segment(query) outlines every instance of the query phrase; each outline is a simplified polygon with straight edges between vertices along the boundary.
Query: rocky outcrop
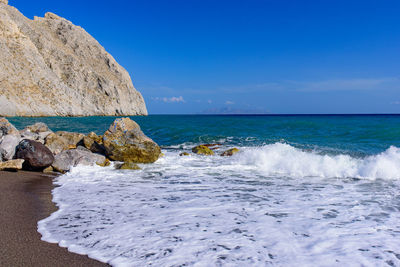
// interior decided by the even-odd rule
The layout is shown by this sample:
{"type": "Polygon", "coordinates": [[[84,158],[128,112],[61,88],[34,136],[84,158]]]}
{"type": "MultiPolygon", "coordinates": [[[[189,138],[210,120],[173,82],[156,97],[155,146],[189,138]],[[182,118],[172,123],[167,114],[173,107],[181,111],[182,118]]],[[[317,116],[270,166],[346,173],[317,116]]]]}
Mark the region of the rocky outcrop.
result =
{"type": "Polygon", "coordinates": [[[20,159],[24,159],[25,161],[22,167],[27,170],[42,170],[50,166],[54,162],[54,157],[51,151],[47,147],[40,143],[29,139],[23,139],[18,145],[15,150],[16,150],[15,154],[15,158],[20,159]]]}
{"type": "Polygon", "coordinates": [[[6,0],[0,0],[0,114],[4,116],[78,116],[101,115],[147,115],[146,107],[142,96],[133,86],[130,76],[99,43],[82,28],[73,24],[67,20],[51,13],[46,13],[44,17],[35,17],[33,21],[25,17],[15,8],[8,5],[6,0]]]}
{"type": "Polygon", "coordinates": [[[103,136],[103,144],[106,150],[106,154],[111,160],[128,162],[139,163],[153,163],[158,159],[161,153],[160,147],[151,139],[144,134],[137,123],[128,118],[120,118],[115,120],[103,136]]]}

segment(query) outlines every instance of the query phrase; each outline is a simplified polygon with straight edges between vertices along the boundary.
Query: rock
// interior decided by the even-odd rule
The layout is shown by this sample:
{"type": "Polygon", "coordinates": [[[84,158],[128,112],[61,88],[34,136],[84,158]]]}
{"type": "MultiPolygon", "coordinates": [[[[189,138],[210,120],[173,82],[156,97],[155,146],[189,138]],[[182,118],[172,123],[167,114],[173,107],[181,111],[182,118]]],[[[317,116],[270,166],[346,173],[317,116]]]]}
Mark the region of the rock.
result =
{"type": "MultiPolygon", "coordinates": [[[[80,145],[81,145],[90,150],[91,152],[100,154],[105,155],[106,153],[105,147],[102,145],[102,141],[99,143],[93,139],[88,136],[86,136],[77,144],[80,145]]],[[[96,140],[98,140],[97,137],[96,140]]]]}
{"type": "Polygon", "coordinates": [[[99,136],[95,133],[93,132],[91,132],[86,136],[99,144],[103,144],[102,143],[103,136],[99,136]]]}
{"type": "Polygon", "coordinates": [[[102,167],[106,167],[111,165],[111,161],[110,163],[109,159],[106,158],[104,162],[99,164],[97,163],[96,162],[97,165],[102,167]]]}
{"type": "Polygon", "coordinates": [[[187,152],[183,152],[178,155],[182,156],[189,156],[191,155],[187,152]]]}
{"type": "Polygon", "coordinates": [[[0,0],[0,3],[6,4],[7,5],[8,4],[8,0],[0,0]]]}
{"type": "Polygon", "coordinates": [[[139,125],[135,122],[128,118],[118,118],[114,122],[106,132],[103,137],[103,144],[106,150],[106,154],[111,160],[127,162],[142,163],[151,163],[156,161],[159,157],[161,150],[159,146],[142,132],[139,125]]]}
{"type": "MultiPolygon", "coordinates": [[[[0,138],[1,138],[6,135],[19,135],[19,131],[10,123],[9,122],[6,118],[2,117],[0,119],[0,138]]],[[[1,79],[0,82],[0,110],[1,108],[1,87],[1,79]]],[[[1,74],[0,76],[1,78],[1,74]]]]}
{"type": "Polygon", "coordinates": [[[52,166],[50,166],[46,168],[43,170],[43,173],[50,173],[54,172],[54,170],[52,166]]]}
{"type": "Polygon", "coordinates": [[[37,133],[38,134],[44,132],[52,132],[46,124],[41,122],[39,122],[32,125],[28,126],[23,130],[28,130],[33,133],[37,133]]]}
{"type": "Polygon", "coordinates": [[[239,149],[235,148],[234,148],[227,150],[220,154],[220,156],[231,156],[239,152],[239,149]]]}
{"type": "Polygon", "coordinates": [[[49,134],[46,138],[45,140],[45,144],[52,152],[55,155],[65,150],[74,149],[76,148],[78,143],[83,139],[84,135],[84,134],[69,132],[61,131],[57,131],[59,132],[49,134]]]}
{"type": "Polygon", "coordinates": [[[45,142],[44,141],[47,137],[49,135],[54,132],[50,131],[46,131],[44,132],[40,132],[38,133],[39,137],[38,141],[39,140],[41,141],[45,142]]]}
{"type": "Polygon", "coordinates": [[[4,162],[0,162],[0,170],[9,170],[14,171],[21,170],[23,166],[24,160],[22,159],[15,159],[13,160],[6,161],[4,162]]]}
{"type": "Polygon", "coordinates": [[[22,139],[18,136],[20,135],[10,135],[12,134],[4,136],[0,144],[0,149],[2,149],[2,158],[5,160],[9,160],[13,158],[15,154],[16,148],[21,140],[22,139]]]}
{"type": "MultiPolygon", "coordinates": [[[[12,6],[0,4],[0,114],[7,116],[78,116],[101,115],[147,115],[146,107],[142,96],[134,87],[127,71],[117,63],[113,57],[91,36],[81,27],[75,25],[69,21],[52,13],[46,13],[44,17],[36,17],[32,20],[27,18],[12,6]]],[[[5,4],[8,0],[0,0],[5,4]]]]}
{"type": "Polygon", "coordinates": [[[61,131],[59,131],[55,134],[65,139],[66,140],[68,145],[72,145],[76,147],[76,146],[85,136],[84,134],[71,132],[61,131]]]}
{"type": "Polygon", "coordinates": [[[105,156],[89,152],[85,150],[81,149],[73,149],[71,150],[67,150],[60,153],[56,155],[52,167],[57,171],[63,173],[69,171],[73,167],[78,165],[82,165],[91,166],[96,164],[99,165],[106,165],[106,160],[105,156]]]}
{"type": "Polygon", "coordinates": [[[66,139],[54,133],[52,133],[48,135],[45,140],[45,146],[48,147],[53,154],[56,155],[60,153],[65,150],[69,150],[69,146],[66,139]]]}
{"type": "Polygon", "coordinates": [[[39,139],[39,135],[36,133],[29,131],[31,130],[25,129],[19,132],[22,138],[24,139],[37,140],[39,139]]]}
{"type": "Polygon", "coordinates": [[[220,148],[220,146],[223,146],[220,144],[203,144],[203,146],[205,146],[211,149],[212,150],[216,150],[220,148]]]}
{"type": "Polygon", "coordinates": [[[54,157],[51,151],[47,147],[40,143],[29,139],[25,139],[20,142],[16,148],[15,158],[19,159],[23,159],[25,160],[23,168],[27,170],[42,170],[51,165],[54,161],[54,157]]]}
{"type": "Polygon", "coordinates": [[[214,155],[214,153],[209,147],[202,145],[198,145],[200,146],[195,146],[197,147],[192,148],[192,152],[196,154],[205,155],[214,155]]]}
{"type": "Polygon", "coordinates": [[[135,163],[131,162],[125,162],[121,164],[118,164],[116,165],[116,169],[131,170],[138,170],[142,169],[135,163]]]}

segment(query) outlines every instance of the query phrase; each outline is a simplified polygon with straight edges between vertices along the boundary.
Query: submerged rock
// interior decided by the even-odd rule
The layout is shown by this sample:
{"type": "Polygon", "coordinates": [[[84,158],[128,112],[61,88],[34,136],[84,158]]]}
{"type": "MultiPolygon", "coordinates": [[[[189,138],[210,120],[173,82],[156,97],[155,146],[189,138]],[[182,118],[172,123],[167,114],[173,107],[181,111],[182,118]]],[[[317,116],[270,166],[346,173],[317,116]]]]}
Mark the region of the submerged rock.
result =
{"type": "Polygon", "coordinates": [[[82,149],[73,149],[71,150],[67,150],[60,153],[56,155],[52,167],[57,171],[63,173],[69,171],[73,167],[80,165],[92,166],[96,164],[99,165],[106,165],[106,160],[105,156],[93,153],[89,151],[82,149]]]}
{"type": "Polygon", "coordinates": [[[193,148],[192,147],[192,152],[196,154],[203,155],[214,155],[214,153],[208,146],[202,145],[198,145],[200,146],[197,146],[193,148]]]}
{"type": "Polygon", "coordinates": [[[138,170],[142,169],[135,163],[131,162],[125,162],[121,164],[117,164],[116,167],[116,169],[133,170],[138,170]]]}
{"type": "Polygon", "coordinates": [[[9,170],[14,171],[21,170],[23,166],[24,160],[22,159],[15,159],[13,160],[6,161],[4,162],[0,162],[0,170],[9,170]]]}
{"type": "Polygon", "coordinates": [[[235,148],[234,148],[227,150],[220,154],[220,156],[231,156],[239,152],[239,149],[235,148]]]}
{"type": "Polygon", "coordinates": [[[1,154],[2,158],[5,160],[9,160],[13,158],[15,154],[16,148],[21,140],[21,139],[19,135],[14,135],[10,134],[3,137],[0,144],[1,154]]]}
{"type": "Polygon", "coordinates": [[[42,170],[50,166],[54,162],[54,157],[51,151],[47,147],[40,143],[29,139],[25,139],[20,142],[16,148],[15,158],[19,159],[23,159],[25,160],[23,168],[27,170],[42,170]]]}
{"type": "Polygon", "coordinates": [[[191,155],[187,152],[183,152],[178,155],[182,156],[189,156],[191,155]]]}
{"type": "Polygon", "coordinates": [[[115,120],[108,130],[104,133],[103,140],[103,144],[106,150],[106,154],[111,160],[127,162],[142,163],[150,163],[154,162],[159,158],[161,151],[160,147],[151,139],[144,134],[137,123],[128,118],[120,118],[115,120]]]}

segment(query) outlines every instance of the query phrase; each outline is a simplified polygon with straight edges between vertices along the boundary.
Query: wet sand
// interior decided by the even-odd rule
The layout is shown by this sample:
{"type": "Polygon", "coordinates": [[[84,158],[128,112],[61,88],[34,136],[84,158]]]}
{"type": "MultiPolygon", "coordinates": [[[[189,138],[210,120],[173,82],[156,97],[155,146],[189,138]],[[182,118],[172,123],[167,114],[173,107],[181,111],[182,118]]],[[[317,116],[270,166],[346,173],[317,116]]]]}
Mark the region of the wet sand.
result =
{"type": "Polygon", "coordinates": [[[91,259],[86,256],[71,253],[55,244],[48,243],[41,240],[41,236],[37,231],[37,222],[47,217],[57,209],[52,200],[51,191],[53,188],[52,180],[55,176],[40,173],[26,172],[22,171],[18,172],[6,172],[0,171],[0,266],[109,266],[105,264],[91,259]]]}

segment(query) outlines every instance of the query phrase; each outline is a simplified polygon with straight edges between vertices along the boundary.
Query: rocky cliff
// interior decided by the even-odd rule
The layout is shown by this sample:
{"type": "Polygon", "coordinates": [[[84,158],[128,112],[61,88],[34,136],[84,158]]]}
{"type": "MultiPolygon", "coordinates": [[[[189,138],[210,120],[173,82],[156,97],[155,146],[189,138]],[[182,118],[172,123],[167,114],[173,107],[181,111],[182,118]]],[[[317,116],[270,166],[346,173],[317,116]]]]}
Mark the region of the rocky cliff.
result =
{"type": "Polygon", "coordinates": [[[82,28],[74,25],[69,21],[51,13],[46,13],[44,17],[36,17],[31,20],[22,15],[16,8],[9,6],[7,0],[0,0],[0,115],[5,116],[79,116],[102,115],[148,115],[142,95],[133,86],[130,76],[99,43],[82,28]]]}

